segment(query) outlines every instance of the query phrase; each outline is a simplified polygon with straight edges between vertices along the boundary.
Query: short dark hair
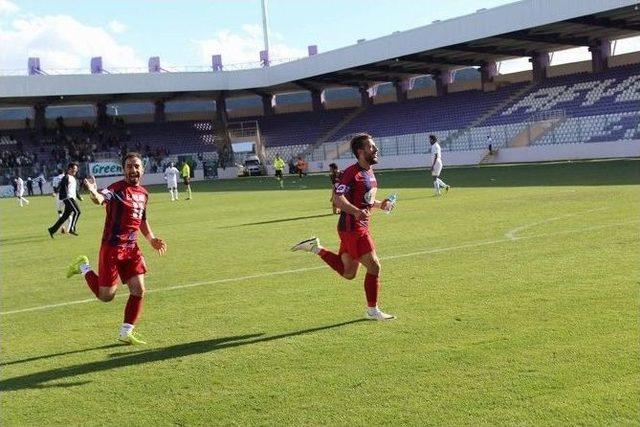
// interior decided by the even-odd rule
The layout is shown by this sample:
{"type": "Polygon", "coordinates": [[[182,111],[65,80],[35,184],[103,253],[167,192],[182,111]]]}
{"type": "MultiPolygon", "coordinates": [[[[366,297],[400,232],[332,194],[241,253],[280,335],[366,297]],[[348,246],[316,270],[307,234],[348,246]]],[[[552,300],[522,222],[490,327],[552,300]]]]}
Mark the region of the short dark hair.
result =
{"type": "Polygon", "coordinates": [[[142,158],[141,154],[137,152],[129,152],[125,154],[122,159],[122,166],[124,169],[127,159],[132,158],[138,158],[141,162],[143,161],[142,158]]]}
{"type": "Polygon", "coordinates": [[[358,156],[357,151],[363,148],[364,142],[368,139],[372,139],[371,135],[367,133],[359,133],[355,135],[354,135],[350,141],[350,145],[352,152],[357,159],[358,156]]]}
{"type": "Polygon", "coordinates": [[[67,167],[67,171],[68,170],[74,167],[74,166],[79,168],[79,164],[76,162],[70,162],[67,167]]]}
{"type": "Polygon", "coordinates": [[[336,163],[330,163],[329,166],[330,169],[337,169],[338,167],[336,163]]]}
{"type": "Polygon", "coordinates": [[[432,134],[430,134],[429,137],[429,141],[437,142],[438,139],[436,135],[432,134]]]}

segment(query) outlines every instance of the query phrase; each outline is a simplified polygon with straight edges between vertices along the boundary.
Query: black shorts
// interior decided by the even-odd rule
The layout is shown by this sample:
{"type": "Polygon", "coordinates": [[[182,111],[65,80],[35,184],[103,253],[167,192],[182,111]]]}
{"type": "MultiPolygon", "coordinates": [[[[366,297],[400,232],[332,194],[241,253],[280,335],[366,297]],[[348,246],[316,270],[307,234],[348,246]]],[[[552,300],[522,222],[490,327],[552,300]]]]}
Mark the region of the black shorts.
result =
{"type": "Polygon", "coordinates": [[[280,170],[276,169],[275,172],[275,177],[277,177],[282,178],[283,176],[282,170],[280,170]]]}
{"type": "Polygon", "coordinates": [[[190,185],[190,177],[183,177],[183,181],[184,185],[190,185]]]}

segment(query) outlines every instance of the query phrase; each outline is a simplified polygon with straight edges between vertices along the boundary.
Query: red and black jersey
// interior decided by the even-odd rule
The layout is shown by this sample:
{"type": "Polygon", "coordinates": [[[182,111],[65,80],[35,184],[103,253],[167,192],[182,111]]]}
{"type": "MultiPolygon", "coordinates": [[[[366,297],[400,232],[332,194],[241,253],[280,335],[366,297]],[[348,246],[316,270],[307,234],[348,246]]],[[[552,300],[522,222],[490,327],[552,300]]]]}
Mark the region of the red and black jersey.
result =
{"type": "Polygon", "coordinates": [[[130,185],[123,180],[112,184],[108,187],[100,192],[105,198],[106,212],[105,225],[102,240],[102,242],[112,246],[131,247],[135,246],[137,238],[137,233],[143,221],[146,220],[146,208],[148,200],[148,192],[141,186],[136,186],[130,185]]]}
{"type": "MultiPolygon", "coordinates": [[[[343,171],[342,175],[334,190],[336,195],[344,195],[350,203],[359,209],[371,208],[376,200],[377,182],[374,173],[372,169],[367,170],[362,168],[357,162],[343,171]]],[[[369,225],[369,221],[368,217],[356,221],[354,216],[343,211],[340,215],[338,226],[338,231],[360,231],[367,230],[369,225]]]]}

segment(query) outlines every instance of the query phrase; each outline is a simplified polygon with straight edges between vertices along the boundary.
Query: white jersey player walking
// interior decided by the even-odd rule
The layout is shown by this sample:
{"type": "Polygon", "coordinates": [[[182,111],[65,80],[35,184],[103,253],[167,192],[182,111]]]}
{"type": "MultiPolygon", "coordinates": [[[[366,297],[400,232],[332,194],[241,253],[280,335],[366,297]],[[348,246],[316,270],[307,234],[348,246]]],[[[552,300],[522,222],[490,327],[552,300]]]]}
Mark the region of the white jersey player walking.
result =
{"type": "Polygon", "coordinates": [[[18,176],[15,180],[16,184],[16,197],[18,197],[19,201],[19,207],[23,207],[24,203],[29,204],[29,201],[25,198],[23,197],[25,189],[25,185],[24,182],[21,177],[18,176]]]}
{"type": "Polygon", "coordinates": [[[431,145],[431,158],[432,156],[431,172],[433,179],[433,183],[436,197],[441,194],[440,188],[444,188],[448,192],[450,186],[440,179],[440,175],[443,167],[441,148],[439,144],[436,136],[432,134],[433,135],[429,135],[429,141],[431,145]]]}
{"type": "Polygon", "coordinates": [[[173,162],[167,167],[164,173],[164,177],[167,182],[167,187],[170,193],[171,197],[171,201],[178,200],[178,192],[177,183],[178,177],[180,173],[178,169],[175,167],[173,162]]]}

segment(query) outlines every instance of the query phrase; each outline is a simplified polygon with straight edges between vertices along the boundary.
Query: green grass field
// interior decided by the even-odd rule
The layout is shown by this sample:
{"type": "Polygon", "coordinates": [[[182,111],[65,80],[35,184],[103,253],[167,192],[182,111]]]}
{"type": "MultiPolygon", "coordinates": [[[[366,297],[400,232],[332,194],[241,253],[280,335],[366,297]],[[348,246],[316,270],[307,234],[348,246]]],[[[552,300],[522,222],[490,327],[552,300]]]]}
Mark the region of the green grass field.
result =
{"type": "Polygon", "coordinates": [[[448,195],[436,199],[425,171],[378,172],[379,194],[399,193],[398,209],[391,215],[375,214],[371,226],[382,261],[382,308],[398,316],[393,322],[364,321],[363,271],[352,282],[340,278],[313,254],[289,252],[291,244],[316,234],[328,248],[337,249],[336,217],[330,214],[328,177],[287,178],[287,189],[280,191],[272,178],[197,183],[193,200],[171,203],[165,189],[155,186],[147,214],[155,233],[167,240],[170,249],[163,259],[142,242],[149,269],[145,307],[137,329],[150,344],[143,347],[120,346],[115,342],[127,294],[126,286],[110,304],[94,301],[81,276],[65,279],[65,266],[76,254],[87,254],[95,265],[104,218],[103,209],[84,201],[78,236],[59,236],[52,242],[46,232],[55,215],[51,197],[34,197],[30,206],[20,209],[15,199],[0,201],[2,289],[1,425],[483,425],[640,425],[639,302],[640,160],[450,169],[442,176],[454,187],[448,195]]]}

